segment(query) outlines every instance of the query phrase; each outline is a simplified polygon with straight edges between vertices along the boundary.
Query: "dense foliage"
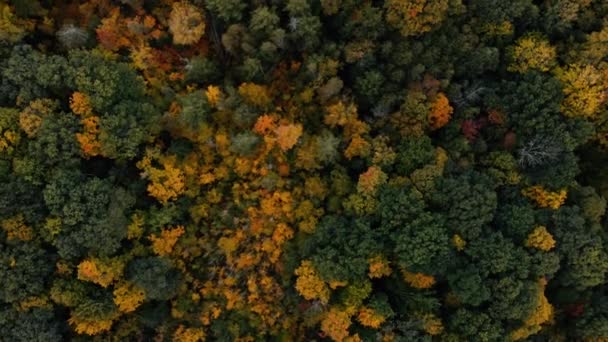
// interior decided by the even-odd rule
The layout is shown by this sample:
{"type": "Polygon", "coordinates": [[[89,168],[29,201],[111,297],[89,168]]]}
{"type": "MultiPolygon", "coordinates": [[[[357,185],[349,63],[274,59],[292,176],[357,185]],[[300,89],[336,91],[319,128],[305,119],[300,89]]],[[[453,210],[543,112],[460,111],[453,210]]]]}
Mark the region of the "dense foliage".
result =
{"type": "Polygon", "coordinates": [[[470,341],[608,341],[608,220],[605,215],[608,195],[608,1],[599,0],[10,0],[0,2],[0,340],[12,341],[470,341]]]}

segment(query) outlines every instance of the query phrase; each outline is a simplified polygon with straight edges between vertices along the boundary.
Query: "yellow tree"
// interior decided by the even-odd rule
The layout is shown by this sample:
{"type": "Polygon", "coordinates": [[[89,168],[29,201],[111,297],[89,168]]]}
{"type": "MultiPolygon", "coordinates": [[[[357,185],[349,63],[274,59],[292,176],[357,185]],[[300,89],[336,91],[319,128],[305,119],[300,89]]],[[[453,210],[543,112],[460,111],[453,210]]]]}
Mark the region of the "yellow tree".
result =
{"type": "Polygon", "coordinates": [[[326,284],[316,272],[311,261],[303,260],[301,264],[295,271],[297,278],[295,287],[299,294],[307,300],[313,300],[317,299],[324,303],[327,303],[329,299],[330,291],[326,284]]]}
{"type": "Polygon", "coordinates": [[[105,288],[122,276],[124,269],[124,263],[118,259],[111,259],[89,258],[82,261],[78,266],[78,279],[95,283],[105,288]]]}
{"type": "Polygon", "coordinates": [[[198,7],[192,5],[186,1],[174,2],[168,21],[169,30],[172,34],[174,43],[184,45],[195,44],[203,36],[206,26],[203,15],[198,7]]]}
{"type": "Polygon", "coordinates": [[[150,195],[160,201],[161,203],[165,204],[170,200],[176,199],[180,195],[186,190],[185,183],[185,177],[183,171],[177,165],[177,158],[174,156],[163,156],[157,150],[148,149],[143,159],[137,163],[137,167],[142,170],[141,177],[150,181],[147,188],[150,195]],[[160,168],[153,165],[153,161],[157,161],[160,165],[160,168]]]}
{"type": "Polygon", "coordinates": [[[515,45],[510,48],[509,53],[511,61],[507,69],[508,70],[514,72],[524,73],[531,69],[539,70],[544,72],[550,70],[556,63],[556,51],[555,47],[551,46],[548,40],[544,37],[538,34],[530,34],[522,37],[516,41],[515,45]]]}
{"type": "Polygon", "coordinates": [[[564,99],[561,106],[562,112],[565,116],[572,117],[594,118],[597,114],[601,107],[606,101],[606,90],[608,90],[608,85],[600,71],[591,65],[572,64],[564,68],[561,68],[556,71],[557,78],[562,82],[563,86],[564,99]]]}
{"type": "Polygon", "coordinates": [[[544,251],[548,251],[554,248],[556,242],[551,234],[548,232],[546,227],[542,226],[537,226],[528,236],[526,242],[526,246],[538,249],[544,251]]]}

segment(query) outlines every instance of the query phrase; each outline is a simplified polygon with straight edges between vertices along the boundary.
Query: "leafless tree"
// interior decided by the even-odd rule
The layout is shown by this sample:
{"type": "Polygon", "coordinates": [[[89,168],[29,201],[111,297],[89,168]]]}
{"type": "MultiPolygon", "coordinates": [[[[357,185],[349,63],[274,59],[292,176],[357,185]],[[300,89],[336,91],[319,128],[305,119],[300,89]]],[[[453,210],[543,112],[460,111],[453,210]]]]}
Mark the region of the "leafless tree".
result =
{"type": "Polygon", "coordinates": [[[536,167],[544,164],[550,161],[557,159],[562,150],[559,144],[553,138],[549,138],[542,136],[537,136],[526,143],[518,152],[518,162],[521,167],[536,167]]]}

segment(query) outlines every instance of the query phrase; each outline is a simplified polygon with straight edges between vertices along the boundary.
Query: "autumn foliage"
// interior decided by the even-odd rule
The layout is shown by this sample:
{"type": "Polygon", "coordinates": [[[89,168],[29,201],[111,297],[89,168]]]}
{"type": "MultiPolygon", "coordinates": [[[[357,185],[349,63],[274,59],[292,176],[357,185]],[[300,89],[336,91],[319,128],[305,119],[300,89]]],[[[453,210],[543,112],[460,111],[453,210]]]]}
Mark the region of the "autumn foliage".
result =
{"type": "Polygon", "coordinates": [[[482,0],[282,1],[209,0],[90,0],[74,1],[8,0],[0,5],[0,341],[295,341],[389,342],[396,341],[603,341],[608,339],[608,219],[608,6],[601,0],[511,1],[482,0]]]}

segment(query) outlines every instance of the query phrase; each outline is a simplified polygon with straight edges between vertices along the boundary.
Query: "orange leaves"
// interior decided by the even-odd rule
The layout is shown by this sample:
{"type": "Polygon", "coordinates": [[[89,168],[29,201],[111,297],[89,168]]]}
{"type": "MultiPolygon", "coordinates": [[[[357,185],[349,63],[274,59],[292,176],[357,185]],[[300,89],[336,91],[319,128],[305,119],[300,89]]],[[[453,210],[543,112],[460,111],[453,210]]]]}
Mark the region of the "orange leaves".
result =
{"type": "Polygon", "coordinates": [[[444,329],[443,325],[440,319],[435,316],[436,315],[430,314],[425,314],[427,315],[423,315],[422,320],[423,324],[423,328],[428,335],[434,336],[438,335],[442,333],[444,329]]]}
{"type": "Polygon", "coordinates": [[[255,83],[243,83],[239,86],[238,91],[239,93],[247,103],[260,107],[265,107],[271,104],[272,100],[270,93],[266,86],[254,84],[255,83]]]}
{"type": "Polygon", "coordinates": [[[357,314],[357,319],[363,326],[368,327],[375,329],[378,329],[382,323],[387,319],[371,308],[367,307],[364,307],[359,310],[358,316],[357,314]]]}
{"type": "Polygon", "coordinates": [[[269,196],[262,199],[260,203],[260,207],[263,214],[272,217],[280,217],[284,215],[290,217],[292,216],[293,206],[293,200],[290,192],[277,192],[279,191],[273,193],[269,196]]]}
{"type": "Polygon", "coordinates": [[[403,269],[402,273],[405,281],[411,286],[418,289],[427,289],[432,287],[435,283],[435,277],[421,273],[413,273],[403,269]]]}
{"type": "Polygon", "coordinates": [[[339,126],[344,127],[344,139],[350,142],[344,153],[344,154],[347,159],[351,159],[355,157],[366,157],[371,151],[371,144],[361,136],[369,131],[369,126],[357,118],[357,109],[355,105],[351,104],[347,106],[340,101],[325,108],[327,113],[324,118],[324,123],[333,128],[339,126]]]}
{"type": "Polygon", "coordinates": [[[368,260],[369,266],[368,276],[373,279],[374,278],[380,278],[388,276],[392,273],[388,260],[381,256],[376,256],[368,260]]]}
{"type": "Polygon", "coordinates": [[[203,15],[197,7],[190,4],[186,1],[174,2],[172,8],[168,21],[169,30],[173,36],[173,41],[175,44],[186,45],[194,44],[203,36],[206,26],[203,15]]]}
{"type": "Polygon", "coordinates": [[[534,201],[539,207],[544,208],[558,209],[565,201],[567,197],[567,191],[563,189],[557,192],[552,192],[545,190],[541,185],[537,185],[522,190],[522,194],[526,197],[534,201]]]}
{"type": "Polygon", "coordinates": [[[431,129],[435,130],[440,128],[446,125],[449,121],[453,112],[453,108],[450,106],[448,98],[442,93],[438,93],[435,100],[431,103],[431,109],[428,118],[431,129]]]}
{"type": "Polygon", "coordinates": [[[299,294],[307,300],[313,300],[317,299],[324,303],[327,303],[329,299],[330,291],[326,284],[317,273],[311,261],[305,260],[301,262],[301,265],[294,271],[297,278],[295,287],[299,294]]]}
{"type": "Polygon", "coordinates": [[[82,153],[86,158],[99,155],[101,152],[101,144],[98,140],[99,130],[99,124],[100,118],[96,116],[89,116],[89,117],[82,119],[81,122],[83,125],[83,133],[76,133],[76,138],[80,145],[82,153]]]}
{"type": "Polygon", "coordinates": [[[282,151],[286,151],[292,148],[297,142],[303,131],[303,126],[300,124],[289,124],[287,125],[282,125],[277,128],[275,132],[277,137],[277,142],[282,151]]]}
{"type": "Polygon", "coordinates": [[[0,227],[6,232],[8,241],[14,240],[29,241],[33,238],[34,234],[33,229],[25,224],[25,223],[23,214],[19,214],[10,218],[0,221],[0,227]]]}
{"type": "Polygon", "coordinates": [[[86,94],[79,92],[74,92],[71,97],[69,102],[71,110],[76,114],[85,117],[92,115],[92,106],[89,98],[86,94]]]}
{"type": "Polygon", "coordinates": [[[528,236],[526,242],[526,246],[538,249],[544,251],[548,251],[554,248],[556,241],[554,240],[552,235],[548,232],[546,227],[542,226],[537,226],[528,236]]]}
{"type": "Polygon", "coordinates": [[[278,128],[276,123],[277,119],[274,115],[265,114],[258,117],[253,129],[254,132],[261,135],[267,135],[273,132],[278,128]]]}
{"type": "Polygon", "coordinates": [[[321,329],[324,333],[335,341],[340,342],[344,341],[349,335],[348,330],[351,324],[351,320],[349,314],[336,308],[332,308],[325,316],[321,323],[321,329]]]}
{"type": "Polygon", "coordinates": [[[378,187],[387,181],[388,177],[379,167],[375,166],[370,166],[367,171],[363,173],[359,176],[359,180],[357,186],[357,191],[364,194],[373,195],[376,191],[378,187]]]}
{"type": "Polygon", "coordinates": [[[185,231],[183,226],[178,226],[171,229],[163,229],[159,238],[154,233],[148,238],[152,243],[152,249],[156,254],[161,256],[171,254],[176,243],[180,236],[184,234],[185,231]]]}
{"type": "Polygon", "coordinates": [[[105,49],[112,51],[116,51],[123,47],[127,47],[130,45],[130,41],[124,36],[124,32],[128,32],[126,26],[120,19],[120,9],[117,7],[111,11],[111,15],[101,20],[101,25],[96,30],[98,41],[105,49]]]}
{"type": "Polygon", "coordinates": [[[76,138],[80,145],[82,153],[86,158],[99,155],[101,152],[101,144],[98,140],[100,119],[98,116],[93,115],[93,111],[90,99],[87,95],[79,92],[74,92],[70,99],[70,107],[74,114],[81,116],[81,122],[83,126],[83,133],[76,133],[76,138]]]}
{"type": "Polygon", "coordinates": [[[364,157],[369,154],[371,150],[371,146],[369,142],[359,136],[354,136],[344,153],[345,157],[350,160],[355,157],[364,157]]]}
{"type": "Polygon", "coordinates": [[[78,266],[78,279],[95,283],[105,288],[122,276],[124,268],[124,263],[117,259],[108,259],[88,258],[80,263],[78,266]]]}

